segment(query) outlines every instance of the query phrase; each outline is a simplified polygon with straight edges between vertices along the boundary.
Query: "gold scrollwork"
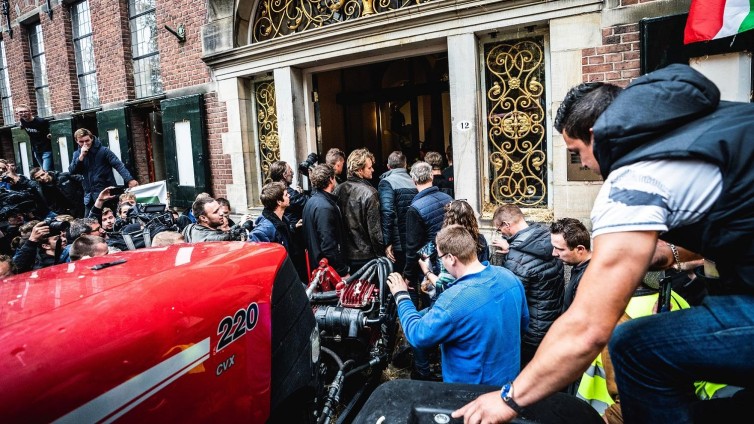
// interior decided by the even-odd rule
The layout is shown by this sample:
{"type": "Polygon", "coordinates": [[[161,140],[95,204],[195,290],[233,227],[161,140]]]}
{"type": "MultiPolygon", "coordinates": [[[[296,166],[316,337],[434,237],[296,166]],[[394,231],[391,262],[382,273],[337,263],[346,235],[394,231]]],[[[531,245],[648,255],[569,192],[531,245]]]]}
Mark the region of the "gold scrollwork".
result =
{"type": "Polygon", "coordinates": [[[524,207],[547,207],[545,118],[544,101],[544,65],[543,40],[538,38],[494,43],[485,45],[485,62],[488,85],[487,98],[487,111],[489,182],[489,199],[483,200],[485,212],[502,203],[512,203],[524,207]]]}
{"type": "Polygon", "coordinates": [[[270,81],[257,83],[255,86],[255,93],[257,116],[257,129],[261,169],[264,183],[265,184],[271,181],[270,174],[270,165],[280,159],[280,150],[278,128],[278,123],[275,105],[275,89],[274,82],[270,81]]]}
{"type": "Polygon", "coordinates": [[[253,39],[254,43],[336,23],[353,20],[358,18],[424,3],[432,0],[260,0],[253,18],[253,39]]]}

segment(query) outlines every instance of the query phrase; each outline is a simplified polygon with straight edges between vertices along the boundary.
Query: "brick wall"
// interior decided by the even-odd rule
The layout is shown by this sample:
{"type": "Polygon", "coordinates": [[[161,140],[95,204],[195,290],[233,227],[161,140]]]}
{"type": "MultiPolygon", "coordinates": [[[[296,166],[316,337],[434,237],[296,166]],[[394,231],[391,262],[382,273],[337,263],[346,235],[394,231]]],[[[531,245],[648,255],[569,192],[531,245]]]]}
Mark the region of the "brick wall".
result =
{"type": "MultiPolygon", "coordinates": [[[[32,111],[36,111],[36,100],[32,83],[33,77],[29,45],[28,34],[25,27],[14,28],[14,38],[4,37],[6,49],[6,54],[13,106],[16,108],[22,105],[28,105],[32,111]]],[[[16,115],[15,119],[17,123],[18,118],[16,115]]]]}
{"type": "Polygon", "coordinates": [[[201,59],[202,50],[201,27],[205,23],[206,9],[194,1],[188,0],[167,1],[158,2],[156,11],[162,80],[165,92],[178,88],[202,84],[210,81],[209,69],[201,59]],[[186,41],[181,43],[177,37],[164,28],[165,24],[177,31],[179,24],[183,24],[185,28],[186,41]]]}
{"type": "Polygon", "coordinates": [[[90,0],[90,10],[94,37],[93,41],[99,93],[101,104],[105,105],[109,103],[123,101],[134,98],[133,70],[131,58],[131,42],[128,17],[127,1],[99,0],[90,0]]]}
{"type": "Polygon", "coordinates": [[[591,48],[582,49],[582,70],[584,82],[608,82],[624,87],[634,79],[640,75],[640,52],[639,29],[638,24],[628,24],[602,28],[602,46],[591,48]]]}
{"type": "Polygon", "coordinates": [[[211,177],[209,184],[211,188],[211,194],[215,197],[227,197],[227,184],[232,184],[232,175],[230,155],[222,153],[222,134],[228,131],[226,107],[224,102],[217,101],[217,93],[206,93],[204,97],[205,102],[207,125],[207,143],[209,155],[211,177]]]}
{"type": "Polygon", "coordinates": [[[149,176],[149,165],[148,163],[149,157],[147,153],[147,145],[145,129],[148,124],[147,116],[139,110],[133,110],[130,116],[131,136],[134,156],[135,174],[135,178],[142,184],[151,182],[149,176]]]}
{"type": "Polygon", "coordinates": [[[54,18],[50,21],[44,13],[42,26],[46,57],[48,82],[50,89],[50,101],[53,114],[80,109],[78,85],[73,44],[73,39],[70,14],[66,12],[54,14],[54,18]]]}

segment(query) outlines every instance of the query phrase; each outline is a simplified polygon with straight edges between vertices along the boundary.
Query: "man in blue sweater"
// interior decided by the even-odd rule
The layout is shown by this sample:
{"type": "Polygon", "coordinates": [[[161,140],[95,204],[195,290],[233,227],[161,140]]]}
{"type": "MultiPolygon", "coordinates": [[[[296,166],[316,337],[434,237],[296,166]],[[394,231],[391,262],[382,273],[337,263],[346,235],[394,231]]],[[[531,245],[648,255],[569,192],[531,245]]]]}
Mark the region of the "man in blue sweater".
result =
{"type": "Polygon", "coordinates": [[[452,225],[440,230],[435,241],[439,257],[447,271],[457,279],[439,297],[432,307],[418,312],[410,299],[405,282],[399,273],[392,273],[388,278],[388,285],[395,298],[401,323],[406,338],[412,346],[426,349],[440,344],[442,356],[443,381],[457,383],[501,385],[518,375],[520,368],[520,349],[521,337],[527,327],[529,318],[523,285],[509,270],[477,261],[476,242],[464,227],[452,225]]]}

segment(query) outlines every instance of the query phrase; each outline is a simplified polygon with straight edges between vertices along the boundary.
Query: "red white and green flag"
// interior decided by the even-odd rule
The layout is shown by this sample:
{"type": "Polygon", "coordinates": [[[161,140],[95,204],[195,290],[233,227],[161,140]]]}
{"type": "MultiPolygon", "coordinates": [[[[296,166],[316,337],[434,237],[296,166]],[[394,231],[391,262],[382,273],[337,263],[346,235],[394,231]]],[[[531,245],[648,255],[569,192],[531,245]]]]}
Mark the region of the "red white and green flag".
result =
{"type": "Polygon", "coordinates": [[[754,29],[754,0],[692,0],[684,34],[684,44],[702,41],[707,41],[732,36],[739,33],[754,29]]]}

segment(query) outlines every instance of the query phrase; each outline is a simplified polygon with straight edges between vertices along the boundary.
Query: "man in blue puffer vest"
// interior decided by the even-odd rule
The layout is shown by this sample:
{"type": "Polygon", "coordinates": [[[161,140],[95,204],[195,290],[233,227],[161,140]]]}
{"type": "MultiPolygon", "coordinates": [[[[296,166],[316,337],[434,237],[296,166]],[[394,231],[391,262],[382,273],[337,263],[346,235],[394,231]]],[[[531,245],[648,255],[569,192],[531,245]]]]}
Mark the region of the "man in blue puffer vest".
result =
{"type": "Polygon", "coordinates": [[[385,254],[394,264],[393,269],[401,271],[405,268],[406,256],[406,213],[414,198],[418,192],[415,185],[406,168],[406,156],[400,151],[394,151],[389,155],[387,165],[389,170],[380,177],[381,180],[378,185],[383,240],[386,247],[385,254]]]}

